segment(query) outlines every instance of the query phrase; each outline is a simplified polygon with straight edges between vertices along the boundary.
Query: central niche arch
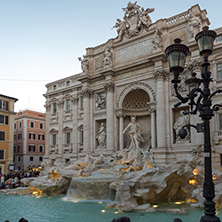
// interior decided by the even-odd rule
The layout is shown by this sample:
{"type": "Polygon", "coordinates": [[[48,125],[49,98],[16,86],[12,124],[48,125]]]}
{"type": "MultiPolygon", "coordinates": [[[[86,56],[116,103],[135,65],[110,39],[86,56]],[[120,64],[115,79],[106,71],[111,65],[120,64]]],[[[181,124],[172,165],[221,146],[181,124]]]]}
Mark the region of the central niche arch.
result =
{"type": "MultiPolygon", "coordinates": [[[[142,136],[144,140],[144,142],[140,144],[140,147],[145,149],[146,148],[150,147],[151,143],[150,139],[151,137],[151,124],[150,109],[149,105],[151,101],[150,102],[150,97],[148,93],[143,89],[139,88],[134,88],[126,94],[122,101],[122,108],[121,110],[124,117],[123,122],[124,129],[130,122],[130,120],[132,116],[136,116],[136,121],[139,125],[141,129],[142,136]]],[[[124,146],[126,149],[129,143],[129,136],[126,134],[124,134],[124,146]]]]}
{"type": "Polygon", "coordinates": [[[125,97],[122,104],[122,108],[128,110],[141,110],[146,109],[148,108],[148,104],[150,101],[149,95],[143,90],[141,89],[135,89],[131,91],[125,96],[125,97]]]}

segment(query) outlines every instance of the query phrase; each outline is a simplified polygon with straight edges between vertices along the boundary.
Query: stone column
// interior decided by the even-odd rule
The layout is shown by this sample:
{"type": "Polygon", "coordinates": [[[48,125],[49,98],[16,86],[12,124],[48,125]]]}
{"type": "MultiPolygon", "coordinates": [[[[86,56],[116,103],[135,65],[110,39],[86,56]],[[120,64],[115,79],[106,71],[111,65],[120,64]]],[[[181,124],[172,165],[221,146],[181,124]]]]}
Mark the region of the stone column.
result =
{"type": "Polygon", "coordinates": [[[156,120],[155,113],[156,109],[153,107],[152,106],[150,112],[151,110],[151,145],[152,149],[156,148],[156,120]]]}
{"type": "Polygon", "coordinates": [[[46,131],[45,136],[46,134],[45,139],[45,154],[43,158],[46,159],[50,158],[49,157],[50,145],[50,140],[51,136],[50,138],[49,127],[50,121],[51,109],[51,105],[49,101],[46,101],[45,107],[46,109],[46,122],[45,122],[46,124],[45,133],[46,131]]]}
{"type": "Polygon", "coordinates": [[[114,84],[111,82],[108,83],[104,86],[106,87],[104,87],[107,93],[107,97],[106,99],[107,103],[106,109],[107,107],[106,117],[107,115],[106,123],[107,141],[107,149],[114,151],[115,151],[114,142],[114,84]]]}
{"type": "Polygon", "coordinates": [[[78,129],[77,131],[78,123],[78,98],[79,97],[75,96],[72,98],[73,108],[73,129],[72,136],[73,148],[72,152],[73,154],[77,154],[78,150],[78,129]]]}
{"type": "Polygon", "coordinates": [[[63,117],[64,103],[63,99],[60,99],[57,104],[58,108],[57,106],[58,110],[58,127],[59,129],[57,141],[58,147],[58,154],[61,158],[62,157],[63,149],[63,117]]]}
{"type": "Polygon", "coordinates": [[[166,119],[165,117],[166,121],[166,146],[169,147],[171,146],[171,138],[170,134],[171,136],[170,120],[170,113],[169,98],[169,83],[168,79],[169,79],[168,75],[166,73],[165,89],[165,105],[166,119]]]}
{"type": "Polygon", "coordinates": [[[83,136],[84,142],[83,146],[84,148],[84,152],[89,152],[91,151],[90,146],[90,114],[90,99],[92,92],[90,89],[87,88],[83,90],[84,103],[84,107],[83,122],[83,126],[84,138],[83,136]]]}
{"type": "Polygon", "coordinates": [[[163,71],[163,70],[159,70],[155,72],[156,82],[156,102],[157,100],[156,108],[156,116],[157,134],[157,147],[161,148],[165,148],[166,146],[166,124],[165,105],[165,92],[164,81],[166,77],[166,72],[163,71]]]}
{"type": "Polygon", "coordinates": [[[119,117],[119,148],[121,151],[124,147],[123,131],[124,130],[123,127],[123,115],[121,114],[117,117],[119,117]]]}

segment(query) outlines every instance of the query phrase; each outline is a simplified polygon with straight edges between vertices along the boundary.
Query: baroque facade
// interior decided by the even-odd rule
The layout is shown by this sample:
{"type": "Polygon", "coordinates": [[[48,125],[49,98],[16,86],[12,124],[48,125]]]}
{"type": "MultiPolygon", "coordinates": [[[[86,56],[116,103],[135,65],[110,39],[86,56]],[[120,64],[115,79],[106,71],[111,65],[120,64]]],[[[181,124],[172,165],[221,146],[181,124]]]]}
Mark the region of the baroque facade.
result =
{"type": "MultiPolygon", "coordinates": [[[[174,38],[180,38],[183,44],[188,45],[191,52],[188,57],[185,69],[181,76],[180,92],[187,95],[187,90],[184,83],[187,78],[195,71],[199,77],[201,72],[201,62],[196,41],[193,37],[205,26],[210,24],[206,10],[201,10],[199,5],[195,5],[186,11],[172,17],[152,22],[149,13],[154,12],[152,8],[145,9],[134,3],[129,2],[124,11],[124,20],[118,19],[114,26],[117,30],[118,36],[98,46],[85,49],[87,54],[80,58],[83,72],[51,83],[46,85],[47,91],[45,95],[46,101],[46,152],[44,159],[52,163],[66,163],[85,156],[89,152],[93,155],[111,155],[119,150],[129,147],[130,135],[123,132],[130,122],[132,115],[140,129],[140,137],[139,146],[145,150],[150,150],[153,154],[155,164],[162,165],[170,162],[182,156],[188,156],[200,151],[203,143],[203,136],[192,129],[189,130],[189,135],[182,141],[177,135],[178,128],[185,123],[195,123],[202,121],[196,116],[182,116],[182,112],[188,110],[188,104],[175,108],[174,104],[178,102],[174,94],[171,82],[172,76],[169,71],[167,58],[164,51],[167,46],[173,43],[174,38]]],[[[211,85],[212,89],[222,88],[222,58],[221,54],[222,46],[222,28],[215,29],[218,35],[215,44],[214,51],[210,58],[211,64],[212,77],[215,81],[211,85]]],[[[215,115],[211,125],[212,132],[213,156],[216,163],[220,164],[222,158],[222,112],[215,115]]],[[[221,101],[221,95],[214,98],[217,103],[221,101]]]]}

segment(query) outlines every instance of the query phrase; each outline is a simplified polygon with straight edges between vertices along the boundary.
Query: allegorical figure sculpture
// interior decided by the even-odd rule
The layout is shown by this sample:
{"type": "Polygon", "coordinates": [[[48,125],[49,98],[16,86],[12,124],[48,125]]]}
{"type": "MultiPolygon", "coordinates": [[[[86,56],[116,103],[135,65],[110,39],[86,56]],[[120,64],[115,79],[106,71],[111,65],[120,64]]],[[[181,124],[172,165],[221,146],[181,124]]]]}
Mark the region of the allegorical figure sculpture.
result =
{"type": "Polygon", "coordinates": [[[81,62],[81,66],[82,70],[84,73],[88,73],[89,66],[89,62],[87,58],[84,56],[83,55],[83,59],[80,57],[78,57],[79,61],[81,62]]]}
{"type": "Polygon", "coordinates": [[[106,146],[106,134],[105,127],[104,123],[101,123],[99,130],[97,134],[96,139],[98,140],[98,144],[100,144],[96,147],[99,148],[105,148],[106,146]]]}
{"type": "Polygon", "coordinates": [[[182,110],[181,112],[180,110],[180,114],[182,115],[179,116],[174,124],[174,128],[176,135],[176,142],[181,141],[185,141],[189,140],[189,134],[184,138],[186,139],[181,139],[179,135],[178,134],[180,129],[185,125],[189,124],[189,117],[188,115],[184,115],[182,110]]]}
{"type": "Polygon", "coordinates": [[[103,60],[104,66],[110,66],[108,67],[112,66],[112,55],[111,50],[108,45],[107,47],[106,45],[104,52],[104,59],[103,60]]]}
{"type": "Polygon", "coordinates": [[[140,125],[136,122],[136,118],[135,117],[131,117],[131,121],[128,125],[123,131],[123,135],[126,131],[128,131],[128,135],[130,139],[130,142],[127,148],[131,150],[134,150],[141,147],[138,146],[140,146],[140,142],[143,142],[144,140],[141,135],[141,130],[140,125]]]}

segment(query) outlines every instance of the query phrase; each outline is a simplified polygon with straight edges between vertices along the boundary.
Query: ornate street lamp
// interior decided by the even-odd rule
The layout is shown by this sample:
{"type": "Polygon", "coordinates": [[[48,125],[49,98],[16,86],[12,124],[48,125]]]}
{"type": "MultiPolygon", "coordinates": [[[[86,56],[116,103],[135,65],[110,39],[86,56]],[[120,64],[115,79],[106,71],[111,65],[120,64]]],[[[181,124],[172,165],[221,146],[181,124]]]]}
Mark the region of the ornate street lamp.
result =
{"type": "Polygon", "coordinates": [[[180,82],[179,78],[179,74],[184,70],[184,66],[186,57],[189,51],[187,46],[180,44],[181,41],[175,40],[175,44],[170,45],[166,48],[165,52],[168,57],[169,62],[170,70],[174,75],[172,82],[175,90],[176,96],[180,101],[173,106],[177,107],[184,103],[188,103],[190,109],[188,112],[184,112],[184,114],[197,114],[199,111],[199,115],[203,121],[203,122],[196,125],[191,124],[183,126],[179,132],[179,136],[183,138],[185,137],[187,133],[185,127],[193,127],[199,132],[204,132],[204,152],[205,174],[204,180],[203,195],[206,199],[204,203],[204,211],[205,215],[201,218],[201,222],[220,222],[220,220],[215,214],[215,204],[213,200],[215,196],[214,184],[212,178],[211,146],[210,137],[210,121],[213,115],[214,117],[213,111],[218,111],[219,107],[222,107],[220,104],[217,104],[212,107],[212,97],[219,93],[222,93],[222,90],[218,90],[212,93],[209,87],[209,83],[212,81],[211,74],[208,70],[209,64],[208,60],[208,56],[212,54],[213,47],[213,43],[216,37],[216,33],[212,30],[208,30],[208,27],[204,27],[202,31],[197,34],[195,38],[198,44],[200,55],[204,57],[204,61],[202,65],[203,71],[201,74],[202,78],[200,79],[196,78],[196,74],[194,72],[191,78],[186,81],[189,86],[188,96],[184,97],[178,92],[178,85],[180,82]],[[202,89],[198,86],[203,83],[202,89]]]}

